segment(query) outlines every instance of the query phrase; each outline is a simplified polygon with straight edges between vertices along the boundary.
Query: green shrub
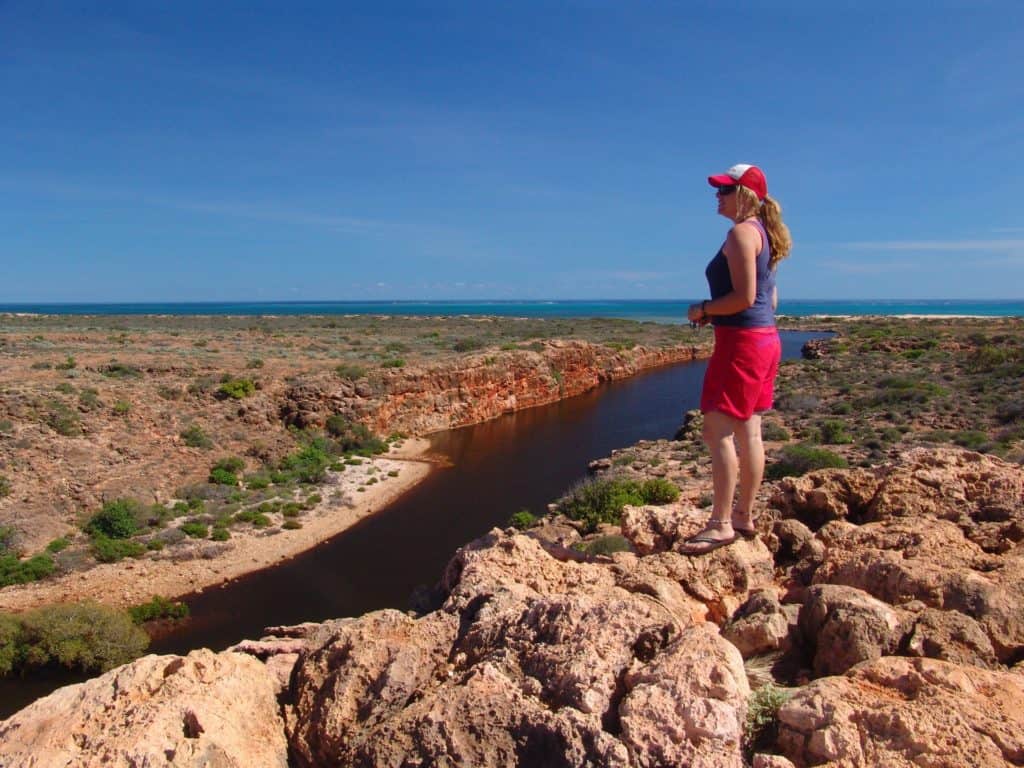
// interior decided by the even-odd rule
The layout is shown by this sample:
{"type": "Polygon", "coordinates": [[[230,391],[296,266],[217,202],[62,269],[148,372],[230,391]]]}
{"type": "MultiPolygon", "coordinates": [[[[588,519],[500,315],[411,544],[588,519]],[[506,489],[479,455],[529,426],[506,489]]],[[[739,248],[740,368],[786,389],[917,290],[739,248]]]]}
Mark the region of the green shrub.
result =
{"type": "Polygon", "coordinates": [[[8,526],[0,526],[0,554],[4,554],[10,551],[12,547],[16,533],[14,529],[8,526]]]}
{"type": "Polygon", "coordinates": [[[9,480],[6,476],[0,475],[0,498],[3,498],[9,496],[11,492],[11,485],[9,480]]]}
{"type": "Polygon", "coordinates": [[[100,368],[100,372],[104,375],[113,378],[123,379],[134,378],[138,378],[142,376],[142,371],[137,367],[115,361],[100,368]]]}
{"type": "Polygon", "coordinates": [[[13,430],[13,422],[8,419],[2,419],[0,422],[0,434],[10,434],[13,430]]]}
{"type": "Polygon", "coordinates": [[[264,361],[259,358],[253,358],[247,361],[246,367],[249,369],[259,369],[264,367],[264,361]]]}
{"type": "Polygon", "coordinates": [[[584,522],[586,531],[593,531],[602,523],[615,524],[619,522],[622,510],[625,505],[639,505],[645,503],[640,491],[640,484],[632,480],[588,479],[573,486],[565,497],[558,502],[558,511],[571,519],[584,522]]]}
{"type": "Polygon", "coordinates": [[[261,490],[265,489],[271,485],[271,479],[269,475],[265,473],[256,473],[245,476],[244,480],[246,488],[250,490],[261,490]]]}
{"type": "Polygon", "coordinates": [[[237,378],[230,378],[219,386],[217,393],[219,397],[239,400],[249,396],[255,393],[256,389],[255,383],[251,379],[237,378]]]}
{"type": "Polygon", "coordinates": [[[21,656],[22,640],[22,626],[20,621],[17,617],[6,614],[0,612],[0,677],[4,677],[17,667],[21,656]]]}
{"type": "Polygon", "coordinates": [[[810,471],[826,468],[843,468],[848,466],[846,460],[841,456],[825,449],[817,448],[806,444],[784,445],[779,459],[767,467],[766,477],[770,479],[778,479],[789,476],[800,476],[810,471]]]}
{"type": "Polygon", "coordinates": [[[114,414],[118,416],[124,416],[128,415],[131,409],[131,405],[128,401],[120,400],[114,403],[113,410],[114,414]]]}
{"type": "Polygon", "coordinates": [[[296,452],[284,457],[279,464],[279,469],[287,473],[294,479],[300,482],[311,483],[320,482],[325,478],[327,469],[333,460],[321,444],[317,443],[312,443],[296,452]]]}
{"type": "Polygon", "coordinates": [[[452,344],[452,349],[457,352],[463,353],[480,349],[485,346],[483,340],[473,337],[459,339],[452,344]]]}
{"type": "Polygon", "coordinates": [[[197,448],[208,449],[213,447],[213,442],[200,425],[193,424],[182,431],[179,436],[186,446],[197,448]]]}
{"type": "Polygon", "coordinates": [[[212,531],[210,537],[214,541],[227,541],[230,537],[230,532],[225,526],[215,526],[212,531]]]}
{"type": "Polygon", "coordinates": [[[762,425],[762,437],[764,440],[781,442],[789,440],[791,436],[790,432],[783,426],[779,423],[775,421],[764,421],[762,425]]]}
{"type": "Polygon", "coordinates": [[[63,394],[70,395],[74,393],[74,387],[69,383],[65,382],[61,382],[55,386],[55,390],[63,394]]]}
{"type": "Polygon", "coordinates": [[[84,529],[87,534],[94,537],[102,536],[111,539],[126,539],[136,534],[139,528],[138,520],[143,516],[144,512],[140,503],[134,499],[120,498],[108,502],[89,520],[84,529]]]}
{"type": "Polygon", "coordinates": [[[386,359],[381,362],[381,367],[386,368],[403,368],[406,364],[405,360],[398,358],[392,358],[390,359],[386,359]]]}
{"type": "Polygon", "coordinates": [[[846,425],[843,421],[837,420],[826,420],[819,425],[820,441],[825,444],[848,444],[853,442],[853,438],[847,431],[846,425]]]}
{"type": "Polygon", "coordinates": [[[128,612],[133,622],[137,625],[153,620],[162,619],[180,620],[186,618],[189,614],[188,606],[181,602],[174,602],[159,596],[154,596],[149,602],[129,607],[128,612]]]}
{"type": "Polygon", "coordinates": [[[15,554],[0,554],[0,587],[16,584],[28,583],[39,580],[53,573],[55,566],[51,557],[47,554],[36,555],[26,560],[20,560],[15,554]]]}
{"type": "Polygon", "coordinates": [[[266,527],[271,524],[271,520],[267,515],[252,509],[245,509],[236,513],[233,519],[237,522],[249,523],[256,527],[266,527]]]}
{"type": "Polygon", "coordinates": [[[192,538],[207,538],[209,531],[208,525],[204,523],[196,521],[187,521],[181,524],[180,529],[188,536],[192,538]]]}
{"type": "Polygon", "coordinates": [[[532,526],[537,520],[536,516],[526,509],[523,509],[512,514],[509,519],[508,525],[520,530],[524,530],[532,526]]]}
{"type": "Polygon", "coordinates": [[[99,409],[103,404],[98,395],[98,391],[92,388],[82,389],[79,395],[79,403],[81,407],[87,411],[93,411],[99,409]]]}
{"type": "Polygon", "coordinates": [[[96,560],[102,563],[108,563],[117,562],[126,557],[139,557],[145,553],[147,547],[136,541],[121,539],[113,539],[100,535],[93,538],[91,550],[96,560]]]}
{"type": "Polygon", "coordinates": [[[79,415],[68,406],[58,400],[50,400],[45,405],[44,421],[49,427],[62,436],[75,437],[83,435],[79,415]]]}
{"type": "Polygon", "coordinates": [[[302,529],[302,524],[298,521],[294,519],[288,519],[283,522],[282,527],[284,529],[289,530],[302,529]]]}
{"type": "Polygon", "coordinates": [[[244,469],[244,461],[237,457],[227,457],[220,460],[212,467],[207,481],[216,485],[237,485],[239,480],[237,474],[244,469]]]}
{"type": "Polygon", "coordinates": [[[340,364],[335,369],[336,375],[342,379],[355,380],[362,378],[366,375],[366,369],[360,366],[351,364],[340,364]]]}
{"type": "Polygon", "coordinates": [[[608,555],[617,552],[631,551],[631,546],[628,540],[624,536],[612,534],[612,535],[602,536],[586,544],[583,551],[589,555],[608,555]]]}
{"type": "Polygon", "coordinates": [[[62,551],[68,547],[71,543],[69,539],[65,537],[60,537],[50,542],[46,547],[46,551],[55,554],[62,551]]]}
{"type": "Polygon", "coordinates": [[[672,482],[663,478],[653,478],[643,482],[640,487],[640,494],[644,502],[648,504],[663,504],[673,502],[679,498],[680,492],[679,488],[672,482]]]}
{"type": "Polygon", "coordinates": [[[56,364],[55,368],[58,370],[71,370],[75,368],[77,363],[74,357],[68,356],[63,362],[56,364]]]}
{"type": "Polygon", "coordinates": [[[21,629],[19,640],[19,667],[39,667],[56,663],[66,667],[87,672],[107,670],[137,658],[148,647],[149,639],[145,632],[136,626],[127,613],[94,603],[50,605],[27,613],[20,617],[21,629]]]}
{"type": "Polygon", "coordinates": [[[744,751],[749,760],[755,753],[775,744],[778,733],[778,710],[791,696],[788,692],[769,683],[753,691],[748,701],[744,732],[744,751]]]}

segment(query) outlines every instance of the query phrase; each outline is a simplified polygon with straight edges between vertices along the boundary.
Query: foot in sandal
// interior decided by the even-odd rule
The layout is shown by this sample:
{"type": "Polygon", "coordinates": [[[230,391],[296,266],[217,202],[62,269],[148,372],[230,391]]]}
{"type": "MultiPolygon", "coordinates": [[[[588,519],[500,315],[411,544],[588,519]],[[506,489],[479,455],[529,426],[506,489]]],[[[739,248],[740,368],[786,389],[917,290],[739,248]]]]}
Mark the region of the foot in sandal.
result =
{"type": "Polygon", "coordinates": [[[702,555],[733,543],[737,537],[729,521],[721,521],[712,519],[708,521],[704,529],[699,533],[683,542],[682,546],[679,552],[686,555],[702,555]]]}

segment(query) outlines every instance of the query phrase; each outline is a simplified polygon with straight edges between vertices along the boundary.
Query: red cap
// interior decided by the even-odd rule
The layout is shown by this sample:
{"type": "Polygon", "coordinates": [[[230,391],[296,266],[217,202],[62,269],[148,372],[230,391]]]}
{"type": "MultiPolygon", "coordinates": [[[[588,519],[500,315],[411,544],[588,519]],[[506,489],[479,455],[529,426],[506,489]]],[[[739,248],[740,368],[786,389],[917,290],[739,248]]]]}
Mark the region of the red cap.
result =
{"type": "Polygon", "coordinates": [[[737,164],[728,169],[724,174],[713,175],[708,177],[708,183],[715,187],[739,185],[744,187],[755,193],[759,200],[763,200],[767,195],[767,182],[764,174],[758,167],[747,164],[737,164]]]}

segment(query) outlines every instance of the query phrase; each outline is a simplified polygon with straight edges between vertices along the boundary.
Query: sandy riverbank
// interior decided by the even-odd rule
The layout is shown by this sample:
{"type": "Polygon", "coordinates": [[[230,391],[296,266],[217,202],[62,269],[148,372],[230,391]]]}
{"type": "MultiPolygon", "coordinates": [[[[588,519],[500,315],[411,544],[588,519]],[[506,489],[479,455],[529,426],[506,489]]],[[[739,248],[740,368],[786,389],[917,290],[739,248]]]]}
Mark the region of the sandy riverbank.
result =
{"type": "Polygon", "coordinates": [[[425,478],[434,466],[427,455],[428,439],[406,439],[402,445],[359,466],[348,467],[341,473],[331,472],[320,490],[324,500],[300,518],[302,528],[291,530],[234,529],[228,542],[214,542],[206,540],[190,542],[184,551],[176,550],[172,553],[152,553],[135,560],[97,566],[88,570],[34,583],[7,587],[0,592],[0,610],[21,611],[51,603],[94,600],[105,604],[126,607],[144,602],[156,595],[174,598],[213,587],[240,576],[275,565],[314,547],[349,528],[362,519],[382,509],[425,478]]]}

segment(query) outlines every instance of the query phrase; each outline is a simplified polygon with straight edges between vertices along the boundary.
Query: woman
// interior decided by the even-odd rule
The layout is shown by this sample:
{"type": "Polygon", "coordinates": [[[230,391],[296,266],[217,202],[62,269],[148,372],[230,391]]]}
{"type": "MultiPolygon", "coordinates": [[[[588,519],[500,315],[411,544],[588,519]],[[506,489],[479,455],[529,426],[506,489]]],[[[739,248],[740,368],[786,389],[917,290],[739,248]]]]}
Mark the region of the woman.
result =
{"type": "Polygon", "coordinates": [[[764,173],[755,166],[740,164],[707,179],[716,190],[719,213],[734,222],[723,245],[705,269],[712,297],[688,308],[690,322],[714,325],[715,337],[714,350],[705,376],[701,400],[704,421],[703,436],[712,457],[713,503],[711,518],[702,532],[683,543],[684,554],[704,554],[734,541],[738,535],[754,537],[753,504],[763,476],[764,462],[760,413],[772,407],[773,385],[782,351],[773,315],[777,306],[775,272],[778,262],[790,255],[791,239],[778,203],[768,196],[764,173]],[[739,482],[738,504],[732,506],[738,478],[739,482]]]}

